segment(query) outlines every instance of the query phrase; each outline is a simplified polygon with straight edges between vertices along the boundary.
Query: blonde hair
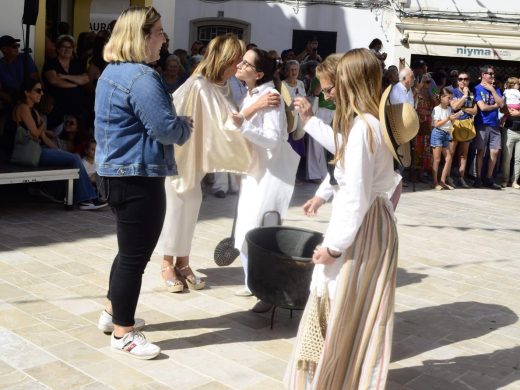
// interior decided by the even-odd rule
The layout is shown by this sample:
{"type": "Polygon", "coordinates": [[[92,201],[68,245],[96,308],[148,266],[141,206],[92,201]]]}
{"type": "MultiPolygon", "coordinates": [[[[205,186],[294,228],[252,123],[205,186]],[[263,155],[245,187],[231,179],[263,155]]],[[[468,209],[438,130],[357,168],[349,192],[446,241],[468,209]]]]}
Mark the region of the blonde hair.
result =
{"type": "Polygon", "coordinates": [[[316,75],[319,80],[322,76],[328,78],[331,82],[335,82],[338,64],[343,55],[344,54],[340,54],[334,53],[326,57],[325,60],[316,67],[316,75]]]}
{"type": "Polygon", "coordinates": [[[159,13],[152,7],[131,7],[122,12],[118,18],[112,32],[111,36],[104,49],[103,56],[104,60],[108,62],[146,62],[147,56],[146,39],[150,33],[152,27],[161,17],[159,13]]]}
{"type": "Polygon", "coordinates": [[[369,126],[368,138],[371,152],[373,152],[373,129],[365,118],[365,114],[370,114],[377,118],[379,109],[379,103],[381,95],[382,75],[381,63],[372,51],[363,48],[350,50],[340,60],[338,64],[335,84],[337,105],[333,123],[333,127],[335,138],[336,153],[334,157],[333,163],[343,160],[348,139],[355,117],[360,117],[369,126]],[[341,145],[338,145],[338,134],[341,134],[341,145]]]}
{"type": "Polygon", "coordinates": [[[195,69],[194,74],[200,74],[213,83],[223,81],[224,72],[235,62],[237,62],[243,55],[245,51],[245,44],[236,35],[228,33],[224,35],[218,36],[212,39],[208,45],[205,56],[195,69]]]}
{"type": "Polygon", "coordinates": [[[515,77],[509,77],[506,82],[505,85],[505,89],[509,89],[513,88],[515,84],[519,84],[520,81],[519,78],[515,77]]]}

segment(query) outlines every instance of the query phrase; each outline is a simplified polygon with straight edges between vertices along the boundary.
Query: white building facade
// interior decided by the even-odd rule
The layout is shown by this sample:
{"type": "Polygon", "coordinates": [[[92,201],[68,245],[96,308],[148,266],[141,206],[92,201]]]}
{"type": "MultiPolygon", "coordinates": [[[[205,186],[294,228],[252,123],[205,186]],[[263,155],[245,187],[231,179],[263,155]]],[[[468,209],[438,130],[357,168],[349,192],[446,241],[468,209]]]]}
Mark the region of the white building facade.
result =
{"type": "MultiPolygon", "coordinates": [[[[263,49],[280,51],[294,47],[297,51],[305,44],[304,39],[310,34],[316,34],[320,40],[319,52],[323,55],[332,52],[344,52],[355,47],[367,47],[373,38],[379,38],[383,43],[383,50],[388,53],[386,65],[409,64],[415,56],[463,61],[479,60],[502,61],[520,61],[520,1],[504,0],[319,0],[312,1],[298,0],[271,1],[243,0],[211,1],[199,0],[62,0],[57,2],[61,12],[61,19],[71,23],[75,34],[83,28],[97,31],[103,28],[124,9],[131,4],[154,5],[162,15],[163,25],[170,39],[170,51],[180,47],[188,50],[194,40],[207,41],[217,34],[228,31],[237,33],[247,42],[253,42],[263,49]]],[[[21,37],[20,22],[24,1],[6,2],[0,17],[0,33],[21,37]]],[[[44,9],[46,0],[40,0],[40,9],[44,9]]]]}

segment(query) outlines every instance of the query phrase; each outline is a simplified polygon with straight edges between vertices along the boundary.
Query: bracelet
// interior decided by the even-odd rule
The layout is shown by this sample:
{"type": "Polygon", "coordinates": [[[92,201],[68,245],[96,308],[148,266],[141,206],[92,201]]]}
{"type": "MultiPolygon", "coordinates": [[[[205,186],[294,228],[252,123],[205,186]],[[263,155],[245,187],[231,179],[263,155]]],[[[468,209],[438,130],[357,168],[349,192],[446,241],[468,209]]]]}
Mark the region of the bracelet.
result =
{"type": "Polygon", "coordinates": [[[331,256],[333,258],[339,258],[342,254],[342,252],[339,252],[333,253],[327,246],[326,250],[329,256],[331,256]]]}

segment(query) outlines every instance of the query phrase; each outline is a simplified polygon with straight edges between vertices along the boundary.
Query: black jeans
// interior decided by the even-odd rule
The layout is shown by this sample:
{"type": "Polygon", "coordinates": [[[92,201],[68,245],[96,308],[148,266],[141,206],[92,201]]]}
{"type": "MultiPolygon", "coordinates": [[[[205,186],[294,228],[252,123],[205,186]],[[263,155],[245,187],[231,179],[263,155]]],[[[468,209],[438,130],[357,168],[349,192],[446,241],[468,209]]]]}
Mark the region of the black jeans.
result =
{"type": "Polygon", "coordinates": [[[160,236],[164,220],[166,205],[164,183],[165,177],[103,177],[103,183],[104,189],[116,218],[117,226],[118,253],[115,258],[111,268],[107,298],[111,301],[113,310],[113,323],[120,326],[134,326],[134,316],[140,292],[143,273],[160,236]]]}

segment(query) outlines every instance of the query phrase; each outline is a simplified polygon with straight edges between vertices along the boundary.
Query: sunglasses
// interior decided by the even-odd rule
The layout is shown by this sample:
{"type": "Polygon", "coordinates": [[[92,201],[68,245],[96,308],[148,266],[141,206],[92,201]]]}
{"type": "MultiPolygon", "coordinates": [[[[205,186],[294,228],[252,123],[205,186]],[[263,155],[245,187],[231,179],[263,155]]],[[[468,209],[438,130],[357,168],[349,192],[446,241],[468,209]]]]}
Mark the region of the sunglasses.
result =
{"type": "Polygon", "coordinates": [[[492,77],[494,77],[495,73],[493,72],[484,72],[484,74],[486,74],[492,77]]]}
{"type": "Polygon", "coordinates": [[[460,77],[459,76],[458,81],[467,81],[470,79],[466,77],[467,78],[460,77]]]}
{"type": "Polygon", "coordinates": [[[33,89],[33,91],[39,94],[42,94],[43,93],[43,89],[41,88],[37,88],[33,89]]]}

